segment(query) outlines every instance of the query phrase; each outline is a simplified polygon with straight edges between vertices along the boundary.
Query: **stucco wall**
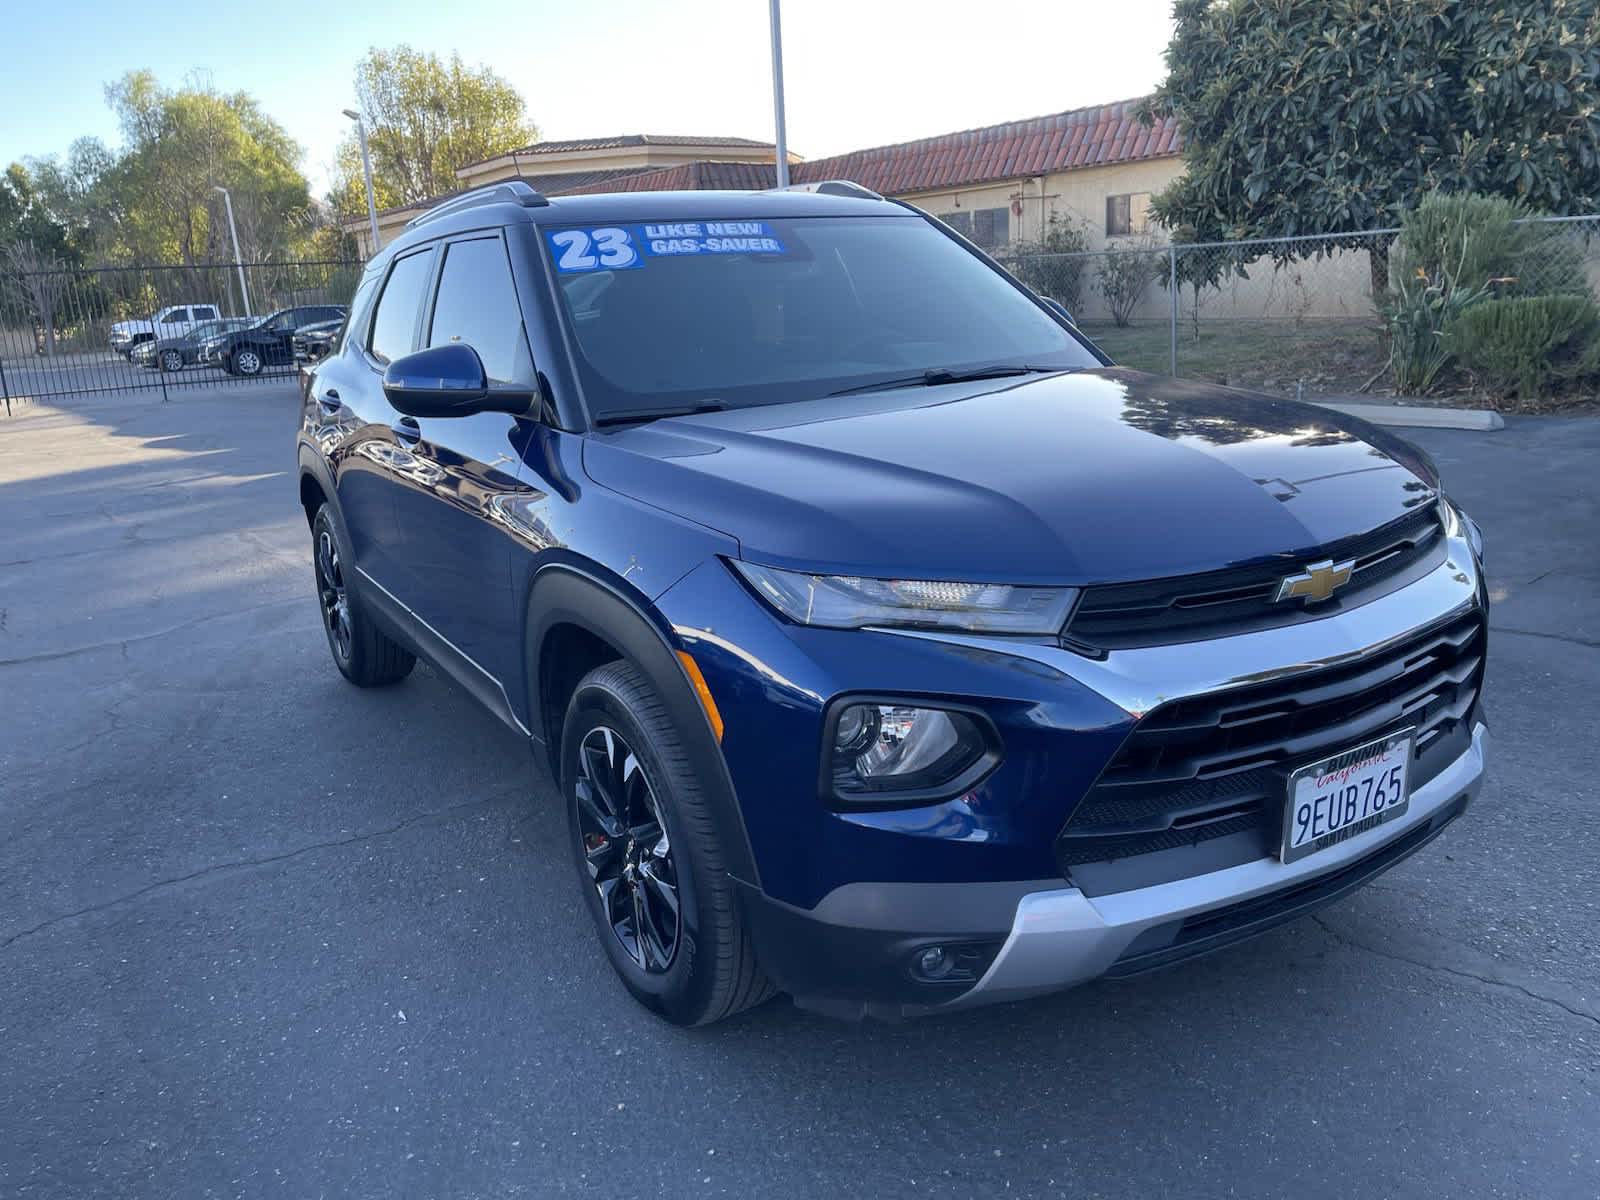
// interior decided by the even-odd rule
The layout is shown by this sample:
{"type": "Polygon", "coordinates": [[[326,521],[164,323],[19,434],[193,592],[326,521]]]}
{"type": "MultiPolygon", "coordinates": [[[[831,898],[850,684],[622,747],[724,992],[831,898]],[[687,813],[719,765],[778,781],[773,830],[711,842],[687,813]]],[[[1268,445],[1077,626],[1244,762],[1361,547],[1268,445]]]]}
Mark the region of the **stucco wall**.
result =
{"type": "Polygon", "coordinates": [[[1182,173],[1182,158],[1174,157],[1079,169],[967,188],[905,193],[902,197],[936,215],[1020,204],[1020,217],[1012,207],[1011,240],[1036,240],[1049,217],[1055,214],[1085,225],[1090,250],[1106,246],[1106,197],[1110,195],[1159,192],[1182,173]]]}

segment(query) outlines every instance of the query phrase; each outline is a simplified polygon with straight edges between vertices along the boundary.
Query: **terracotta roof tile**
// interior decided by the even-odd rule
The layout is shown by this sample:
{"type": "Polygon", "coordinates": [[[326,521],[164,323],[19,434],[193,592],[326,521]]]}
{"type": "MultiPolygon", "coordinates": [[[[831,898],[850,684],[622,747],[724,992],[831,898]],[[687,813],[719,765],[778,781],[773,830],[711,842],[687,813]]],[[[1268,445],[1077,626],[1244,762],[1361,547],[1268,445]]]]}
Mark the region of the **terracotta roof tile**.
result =
{"type": "Polygon", "coordinates": [[[1141,100],[1134,99],[852,152],[797,164],[791,172],[797,182],[845,177],[880,192],[898,194],[1012,179],[1074,168],[1168,156],[1182,149],[1174,121],[1159,118],[1151,130],[1141,126],[1134,115],[1141,100]]]}

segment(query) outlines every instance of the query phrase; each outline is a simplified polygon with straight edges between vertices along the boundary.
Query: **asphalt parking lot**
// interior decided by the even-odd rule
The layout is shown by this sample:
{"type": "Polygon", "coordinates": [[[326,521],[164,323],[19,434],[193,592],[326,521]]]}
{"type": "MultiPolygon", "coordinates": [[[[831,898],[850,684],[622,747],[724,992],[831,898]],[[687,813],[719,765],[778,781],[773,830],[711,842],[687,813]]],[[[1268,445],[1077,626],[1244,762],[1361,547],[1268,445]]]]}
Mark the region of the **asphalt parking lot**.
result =
{"type": "Polygon", "coordinates": [[[719,1027],[686,1033],[658,1022],[628,999],[601,957],[565,852],[558,802],[522,744],[429,669],[390,691],[358,693],[334,671],[320,630],[291,455],[294,397],[282,383],[245,388],[86,398],[0,420],[0,1196],[1036,1196],[1582,1196],[1600,1195],[1600,873],[1594,816],[1600,767],[1600,420],[1527,419],[1495,434],[1419,432],[1457,498],[1485,528],[1496,604],[1487,691],[1495,743],[1492,777],[1469,815],[1420,855],[1325,913],[1193,965],[1034,1002],[897,1025],[835,1023],[776,1001],[719,1027]]]}

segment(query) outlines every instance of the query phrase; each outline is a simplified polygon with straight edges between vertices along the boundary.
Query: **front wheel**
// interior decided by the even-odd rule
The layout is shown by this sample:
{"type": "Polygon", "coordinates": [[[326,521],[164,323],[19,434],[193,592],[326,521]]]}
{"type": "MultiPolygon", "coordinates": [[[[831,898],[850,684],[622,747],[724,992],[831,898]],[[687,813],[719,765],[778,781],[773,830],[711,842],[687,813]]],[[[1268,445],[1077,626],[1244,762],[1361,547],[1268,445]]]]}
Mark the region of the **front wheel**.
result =
{"type": "Polygon", "coordinates": [[[757,964],[725,864],[706,797],[688,761],[682,739],[660,698],[639,669],[619,660],[587,674],[573,694],[562,730],[562,786],[568,809],[570,839],[580,882],[606,956],[624,984],[640,1002],[675,1024],[696,1025],[715,1022],[767,999],[774,991],[757,964]]]}
{"type": "Polygon", "coordinates": [[[182,352],[175,350],[163,351],[160,357],[160,365],[162,370],[169,372],[175,372],[181,370],[184,364],[182,352]]]}
{"type": "Polygon", "coordinates": [[[261,372],[264,363],[259,351],[246,347],[235,352],[231,357],[231,373],[248,377],[256,376],[261,372]]]}
{"type": "Polygon", "coordinates": [[[326,503],[317,512],[312,525],[314,572],[324,629],[335,664],[346,679],[360,687],[386,686],[407,677],[415,665],[415,657],[376,627],[357,596],[349,589],[343,540],[326,503]]]}

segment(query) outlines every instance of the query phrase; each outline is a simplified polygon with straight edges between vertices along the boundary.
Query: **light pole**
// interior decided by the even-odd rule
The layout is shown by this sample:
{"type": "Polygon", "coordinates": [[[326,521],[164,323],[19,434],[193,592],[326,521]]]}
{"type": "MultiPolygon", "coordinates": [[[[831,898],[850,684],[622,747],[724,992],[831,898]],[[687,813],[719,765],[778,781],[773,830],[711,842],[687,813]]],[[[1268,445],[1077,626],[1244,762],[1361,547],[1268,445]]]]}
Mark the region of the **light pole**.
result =
{"type": "Polygon", "coordinates": [[[215,185],[214,190],[221,193],[224,197],[227,217],[232,242],[245,317],[253,316],[247,287],[245,270],[242,262],[230,194],[227,188],[215,185]]]}
{"type": "Polygon", "coordinates": [[[354,122],[357,129],[364,170],[365,186],[373,254],[380,248],[379,231],[370,154],[365,126],[360,114],[354,110],[344,109],[342,114],[354,122]]]}
{"type": "Polygon", "coordinates": [[[776,137],[776,176],[778,188],[788,188],[790,181],[787,159],[780,14],[779,8],[780,0],[770,0],[770,22],[776,137]]]}

